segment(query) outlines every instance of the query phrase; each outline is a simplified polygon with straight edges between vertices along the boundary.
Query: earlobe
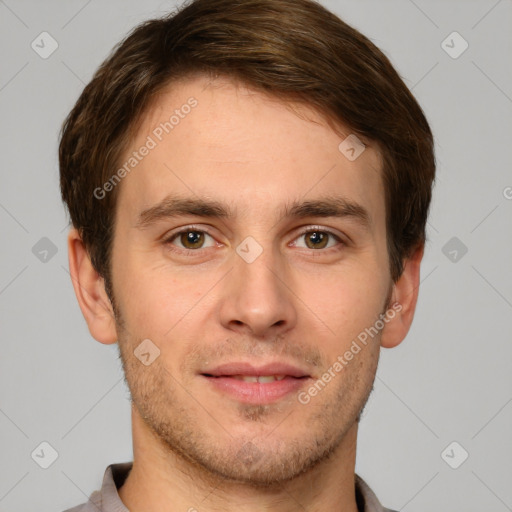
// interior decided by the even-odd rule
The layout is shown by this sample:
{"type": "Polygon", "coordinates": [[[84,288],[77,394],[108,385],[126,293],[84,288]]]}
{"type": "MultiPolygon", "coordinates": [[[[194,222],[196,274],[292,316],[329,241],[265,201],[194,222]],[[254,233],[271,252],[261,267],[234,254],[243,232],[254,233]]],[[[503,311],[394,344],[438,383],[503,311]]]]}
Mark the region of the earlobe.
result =
{"type": "Polygon", "coordinates": [[[88,253],[77,230],[72,228],[68,236],[68,251],[69,267],[73,286],[81,310],[92,336],[98,341],[105,344],[111,344],[117,342],[117,334],[113,309],[105,290],[104,280],[93,267],[88,253]]]}
{"type": "Polygon", "coordinates": [[[420,266],[424,251],[424,244],[421,244],[405,262],[403,272],[398,281],[394,284],[390,309],[394,311],[394,315],[385,326],[382,332],[381,341],[381,346],[387,348],[392,348],[400,344],[406,336],[412,323],[418,298],[420,278],[420,266]]]}

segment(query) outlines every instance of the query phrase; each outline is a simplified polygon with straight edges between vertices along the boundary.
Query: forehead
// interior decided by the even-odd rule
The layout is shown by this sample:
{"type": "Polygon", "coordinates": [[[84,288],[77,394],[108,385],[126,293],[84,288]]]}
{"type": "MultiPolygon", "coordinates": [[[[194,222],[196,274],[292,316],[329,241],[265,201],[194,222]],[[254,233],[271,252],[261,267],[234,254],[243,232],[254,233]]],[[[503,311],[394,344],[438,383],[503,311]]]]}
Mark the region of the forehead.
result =
{"type": "Polygon", "coordinates": [[[143,116],[135,137],[122,158],[124,164],[137,153],[137,163],[122,181],[118,209],[124,208],[134,216],[166,198],[169,194],[210,198],[228,205],[241,216],[265,215],[300,199],[311,199],[327,193],[332,196],[337,193],[364,205],[376,221],[384,212],[384,194],[381,177],[381,157],[376,147],[368,145],[357,159],[351,161],[340,149],[340,144],[352,132],[341,124],[335,132],[318,112],[302,104],[288,103],[225,78],[211,81],[202,75],[170,84],[155,97],[143,116]]]}

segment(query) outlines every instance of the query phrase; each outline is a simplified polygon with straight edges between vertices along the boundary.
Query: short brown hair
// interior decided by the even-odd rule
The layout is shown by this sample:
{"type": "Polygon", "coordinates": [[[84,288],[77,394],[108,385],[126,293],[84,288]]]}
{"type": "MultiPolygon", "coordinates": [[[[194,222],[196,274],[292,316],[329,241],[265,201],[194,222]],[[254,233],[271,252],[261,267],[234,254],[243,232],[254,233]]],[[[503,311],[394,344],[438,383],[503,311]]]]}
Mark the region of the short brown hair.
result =
{"type": "Polygon", "coordinates": [[[112,52],[99,68],[63,124],[59,152],[61,194],[68,208],[73,226],[78,229],[96,270],[104,277],[108,291],[110,287],[110,258],[119,185],[99,200],[93,192],[108,181],[118,168],[121,154],[127,148],[143,114],[156,94],[175,80],[199,73],[224,75],[280,98],[304,103],[324,115],[328,121],[340,122],[361,138],[376,143],[382,154],[385,197],[387,240],[391,277],[396,282],[402,273],[404,261],[426,238],[425,230],[435,173],[435,160],[432,133],[422,110],[385,55],[367,38],[313,0],[196,0],[163,18],[146,21],[134,29],[112,52]]]}

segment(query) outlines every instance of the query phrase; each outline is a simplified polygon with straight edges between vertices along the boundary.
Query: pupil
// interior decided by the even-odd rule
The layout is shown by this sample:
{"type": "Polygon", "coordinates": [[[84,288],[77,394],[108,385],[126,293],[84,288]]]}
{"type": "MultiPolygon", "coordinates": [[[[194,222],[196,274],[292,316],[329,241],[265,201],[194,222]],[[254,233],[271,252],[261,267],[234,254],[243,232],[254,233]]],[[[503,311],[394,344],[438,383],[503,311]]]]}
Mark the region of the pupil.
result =
{"type": "Polygon", "coordinates": [[[185,233],[185,240],[186,244],[190,244],[193,246],[200,245],[202,238],[203,235],[201,233],[193,231],[192,231],[185,233]]]}
{"type": "Polygon", "coordinates": [[[316,232],[312,232],[308,238],[312,242],[315,247],[322,247],[326,245],[321,243],[327,239],[325,234],[323,233],[316,232]]]}

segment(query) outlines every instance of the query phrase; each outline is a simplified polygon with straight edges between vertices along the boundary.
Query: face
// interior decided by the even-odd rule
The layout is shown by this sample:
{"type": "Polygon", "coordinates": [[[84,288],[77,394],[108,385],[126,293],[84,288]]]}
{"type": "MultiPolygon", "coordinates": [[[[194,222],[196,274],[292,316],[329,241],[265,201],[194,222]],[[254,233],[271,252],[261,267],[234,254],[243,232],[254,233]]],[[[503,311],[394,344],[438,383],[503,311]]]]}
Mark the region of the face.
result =
{"type": "Polygon", "coordinates": [[[122,360],[136,413],[167,449],[184,456],[211,472],[233,480],[262,484],[285,481],[315,466],[336,450],[357,419],[371,392],[378,360],[380,332],[359,345],[359,352],[346,356],[360,334],[374,325],[387,308],[391,284],[386,246],[384,194],[379,153],[369,145],[356,160],[350,160],[338,148],[348,131],[340,138],[316,112],[295,104],[295,111],[284,103],[220,78],[213,83],[198,77],[172,86],[161,94],[146,116],[124,160],[138,152],[137,163],[123,178],[119,191],[112,257],[112,280],[117,312],[117,329],[122,360]],[[145,355],[145,365],[134,355],[142,341],[145,355]]]}

